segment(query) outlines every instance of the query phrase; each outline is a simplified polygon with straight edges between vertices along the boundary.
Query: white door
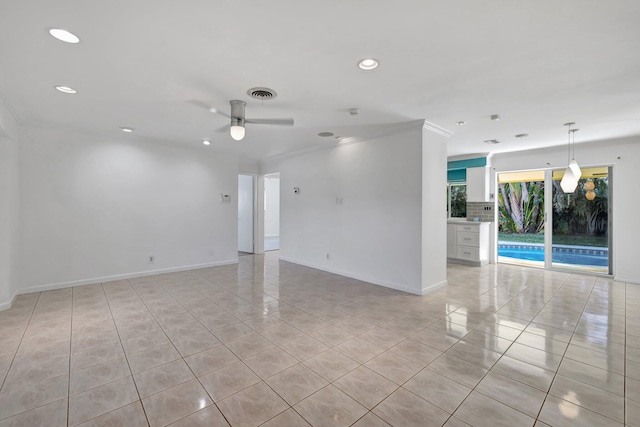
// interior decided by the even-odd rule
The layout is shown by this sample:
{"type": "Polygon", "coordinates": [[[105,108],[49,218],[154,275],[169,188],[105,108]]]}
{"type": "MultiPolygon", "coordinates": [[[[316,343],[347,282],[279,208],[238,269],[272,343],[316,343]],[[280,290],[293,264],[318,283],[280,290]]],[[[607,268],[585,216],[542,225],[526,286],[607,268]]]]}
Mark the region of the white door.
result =
{"type": "Polygon", "coordinates": [[[254,177],[249,175],[238,175],[238,251],[252,253],[254,253],[253,242],[254,230],[253,232],[254,216],[254,177]]]}

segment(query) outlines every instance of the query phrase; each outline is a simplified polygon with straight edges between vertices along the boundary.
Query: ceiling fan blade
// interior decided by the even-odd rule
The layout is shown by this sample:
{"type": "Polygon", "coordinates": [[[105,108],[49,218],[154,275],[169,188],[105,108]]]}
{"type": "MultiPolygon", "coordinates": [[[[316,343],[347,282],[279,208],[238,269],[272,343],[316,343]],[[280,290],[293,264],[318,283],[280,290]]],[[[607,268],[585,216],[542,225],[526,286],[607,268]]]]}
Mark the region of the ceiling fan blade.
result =
{"type": "Polygon", "coordinates": [[[212,113],[221,115],[227,118],[232,118],[226,113],[225,113],[214,107],[209,108],[209,110],[212,113]]]}
{"type": "Polygon", "coordinates": [[[210,107],[206,102],[196,99],[190,99],[192,100],[187,100],[186,103],[190,104],[199,108],[208,110],[211,108],[210,107]]]}
{"type": "Polygon", "coordinates": [[[204,110],[208,110],[209,112],[219,114],[225,117],[230,118],[230,116],[226,113],[221,111],[214,107],[211,107],[210,105],[203,101],[195,99],[191,99],[193,100],[187,100],[186,103],[190,104],[204,110]]]}
{"type": "Polygon", "coordinates": [[[290,126],[294,126],[294,118],[287,118],[285,119],[246,119],[244,123],[254,124],[273,125],[290,126]]]}
{"type": "Polygon", "coordinates": [[[214,130],[214,132],[222,133],[226,133],[229,132],[229,125],[225,125],[221,127],[214,130]]]}

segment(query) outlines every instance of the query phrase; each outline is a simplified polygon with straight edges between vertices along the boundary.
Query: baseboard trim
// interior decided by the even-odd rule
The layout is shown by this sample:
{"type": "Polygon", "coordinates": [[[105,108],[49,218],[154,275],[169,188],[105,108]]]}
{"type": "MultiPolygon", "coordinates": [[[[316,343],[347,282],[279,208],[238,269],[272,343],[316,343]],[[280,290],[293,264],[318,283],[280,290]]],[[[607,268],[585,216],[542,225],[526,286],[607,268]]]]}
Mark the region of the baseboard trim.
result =
{"type": "Polygon", "coordinates": [[[489,262],[488,260],[478,261],[473,261],[456,258],[452,258],[448,257],[446,262],[453,263],[467,265],[473,266],[480,267],[487,265],[489,262]]]}
{"type": "Polygon", "coordinates": [[[446,286],[448,283],[447,279],[442,281],[434,284],[433,284],[425,286],[422,288],[422,295],[432,292],[446,286]]]}
{"type": "Polygon", "coordinates": [[[12,297],[11,297],[9,301],[1,302],[0,303],[0,311],[3,311],[9,309],[13,304],[18,294],[16,291],[12,297]]]}
{"type": "Polygon", "coordinates": [[[380,286],[404,292],[416,295],[422,295],[416,289],[394,283],[383,281],[377,279],[330,268],[301,260],[280,255],[279,260],[296,264],[339,275],[374,284],[380,286]]]}
{"type": "Polygon", "coordinates": [[[102,283],[119,280],[177,272],[234,264],[238,264],[238,258],[226,260],[216,262],[167,268],[129,273],[107,276],[97,277],[72,281],[33,286],[19,290],[16,294],[25,294],[66,288],[98,283],[102,283]]]}
{"type": "Polygon", "coordinates": [[[615,275],[614,280],[620,282],[624,282],[634,284],[640,284],[640,281],[636,279],[635,280],[623,278],[621,277],[616,276],[615,275]]]}

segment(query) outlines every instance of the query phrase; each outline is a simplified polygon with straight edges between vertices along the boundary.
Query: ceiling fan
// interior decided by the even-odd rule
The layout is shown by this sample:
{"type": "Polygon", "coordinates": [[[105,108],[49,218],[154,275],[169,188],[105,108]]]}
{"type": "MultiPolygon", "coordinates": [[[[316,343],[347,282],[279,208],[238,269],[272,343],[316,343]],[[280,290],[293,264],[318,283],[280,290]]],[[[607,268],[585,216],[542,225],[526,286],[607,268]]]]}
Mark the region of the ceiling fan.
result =
{"type": "MultiPolygon", "coordinates": [[[[243,139],[245,135],[245,124],[263,124],[270,125],[293,126],[294,122],[293,118],[281,119],[245,119],[245,112],[246,102],[239,100],[230,100],[231,110],[231,114],[228,115],[215,108],[210,108],[210,112],[219,114],[231,119],[229,131],[231,136],[234,140],[239,141],[243,139]]],[[[226,130],[226,126],[222,129],[226,130]]]]}

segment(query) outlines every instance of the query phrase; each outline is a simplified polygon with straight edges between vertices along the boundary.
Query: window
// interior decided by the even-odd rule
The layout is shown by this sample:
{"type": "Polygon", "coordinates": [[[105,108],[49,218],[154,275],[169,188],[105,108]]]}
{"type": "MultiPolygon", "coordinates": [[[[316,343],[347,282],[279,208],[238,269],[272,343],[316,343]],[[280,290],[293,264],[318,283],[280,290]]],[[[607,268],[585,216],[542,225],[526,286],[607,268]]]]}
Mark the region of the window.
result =
{"type": "Polygon", "coordinates": [[[466,218],[466,183],[460,183],[458,184],[447,184],[447,218],[466,218]]]}

